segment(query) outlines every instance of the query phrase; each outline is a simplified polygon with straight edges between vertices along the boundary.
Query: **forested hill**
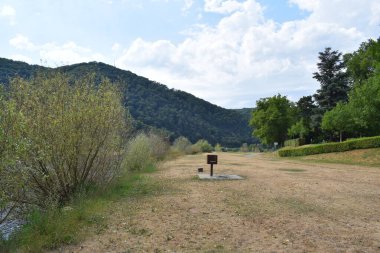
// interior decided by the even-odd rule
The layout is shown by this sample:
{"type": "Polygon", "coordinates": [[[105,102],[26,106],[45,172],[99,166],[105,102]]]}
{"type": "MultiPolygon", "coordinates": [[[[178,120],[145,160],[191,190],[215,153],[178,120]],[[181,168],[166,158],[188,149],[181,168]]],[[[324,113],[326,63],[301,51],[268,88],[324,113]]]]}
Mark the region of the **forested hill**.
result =
{"type": "Polygon", "coordinates": [[[243,142],[252,143],[257,141],[251,137],[251,130],[248,124],[248,110],[231,110],[219,107],[185,92],[168,88],[166,86],[137,75],[129,71],[122,70],[112,66],[102,63],[94,62],[77,64],[60,67],[54,69],[42,67],[37,65],[31,65],[21,62],[0,58],[0,82],[7,85],[10,78],[18,75],[27,79],[37,71],[50,71],[59,70],[74,76],[82,75],[86,73],[94,72],[98,75],[107,77],[112,81],[117,81],[123,84],[123,90],[125,97],[124,103],[129,110],[134,119],[144,124],[169,131],[172,139],[182,135],[195,142],[199,139],[206,139],[213,144],[220,143],[225,146],[234,147],[240,146],[243,142]]]}

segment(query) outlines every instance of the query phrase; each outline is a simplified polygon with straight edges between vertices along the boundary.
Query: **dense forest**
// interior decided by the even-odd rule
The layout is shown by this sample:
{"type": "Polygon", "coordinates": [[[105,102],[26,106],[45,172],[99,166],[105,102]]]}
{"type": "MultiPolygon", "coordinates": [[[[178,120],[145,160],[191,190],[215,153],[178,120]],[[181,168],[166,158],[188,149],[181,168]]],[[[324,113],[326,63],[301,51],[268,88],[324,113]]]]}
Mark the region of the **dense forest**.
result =
{"type": "Polygon", "coordinates": [[[225,109],[198,98],[188,93],[174,89],[170,89],[164,85],[150,80],[144,77],[139,76],[129,71],[122,70],[112,66],[102,63],[94,62],[77,64],[54,68],[48,68],[36,65],[30,65],[23,62],[8,60],[10,59],[0,58],[0,83],[8,85],[10,78],[17,76],[25,78],[29,78],[39,72],[50,71],[58,71],[69,74],[72,78],[77,78],[82,76],[87,73],[96,73],[99,82],[103,76],[120,85],[124,95],[124,103],[135,121],[136,128],[139,129],[150,127],[161,129],[167,132],[172,140],[180,136],[185,136],[193,143],[200,139],[206,139],[212,144],[220,143],[221,145],[229,147],[238,147],[243,143],[256,143],[257,139],[251,137],[251,130],[248,124],[251,112],[250,109],[233,110],[225,109]]]}

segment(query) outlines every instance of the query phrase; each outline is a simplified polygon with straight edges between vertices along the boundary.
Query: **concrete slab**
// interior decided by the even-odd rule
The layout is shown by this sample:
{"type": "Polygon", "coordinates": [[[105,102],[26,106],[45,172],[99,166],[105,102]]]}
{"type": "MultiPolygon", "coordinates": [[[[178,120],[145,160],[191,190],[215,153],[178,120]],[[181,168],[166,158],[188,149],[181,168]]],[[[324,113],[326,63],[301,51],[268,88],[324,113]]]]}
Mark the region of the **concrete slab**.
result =
{"type": "Polygon", "coordinates": [[[198,174],[199,179],[204,180],[240,180],[244,179],[244,178],[238,175],[220,175],[214,174],[211,178],[210,174],[208,174],[202,173],[198,174]]]}

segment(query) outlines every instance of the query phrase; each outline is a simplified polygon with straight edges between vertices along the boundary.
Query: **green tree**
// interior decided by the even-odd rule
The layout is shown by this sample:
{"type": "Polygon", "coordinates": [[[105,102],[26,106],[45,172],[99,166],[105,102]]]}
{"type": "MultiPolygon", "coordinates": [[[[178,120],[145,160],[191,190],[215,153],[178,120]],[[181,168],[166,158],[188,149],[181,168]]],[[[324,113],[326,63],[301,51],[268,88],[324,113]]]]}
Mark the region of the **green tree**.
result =
{"type": "Polygon", "coordinates": [[[362,134],[369,136],[378,135],[380,134],[380,72],[377,72],[359,86],[357,86],[350,92],[349,101],[350,109],[350,113],[352,114],[356,130],[362,134]]]}
{"type": "Polygon", "coordinates": [[[342,141],[342,136],[344,132],[347,133],[351,133],[355,131],[355,127],[351,109],[349,105],[347,104],[342,103],[338,103],[336,107],[330,111],[326,112],[323,117],[322,121],[322,125],[321,125],[323,130],[328,131],[338,132],[339,134],[339,139],[341,143],[342,141]]]}
{"type": "Polygon", "coordinates": [[[340,101],[347,101],[349,88],[348,75],[344,72],[345,66],[341,53],[337,51],[332,51],[331,48],[326,48],[324,52],[319,52],[319,58],[320,62],[317,63],[318,71],[313,74],[313,78],[314,78],[321,84],[321,88],[317,90],[317,92],[314,96],[319,106],[324,112],[330,110],[340,101]]]}
{"type": "Polygon", "coordinates": [[[279,95],[268,98],[259,99],[256,103],[256,109],[253,113],[250,122],[250,126],[254,128],[253,135],[259,138],[265,144],[271,144],[275,142],[279,142],[282,145],[287,138],[287,132],[289,127],[295,122],[296,118],[296,113],[294,104],[289,101],[286,96],[283,96],[279,95]]]}
{"type": "Polygon", "coordinates": [[[314,103],[312,96],[303,96],[298,100],[296,104],[298,112],[301,118],[305,120],[305,121],[309,121],[311,117],[315,112],[316,105],[314,103]]]}
{"type": "Polygon", "coordinates": [[[357,51],[345,55],[344,59],[347,66],[347,70],[355,85],[360,85],[366,80],[374,74],[377,69],[379,72],[380,64],[380,37],[376,40],[371,39],[366,42],[362,43],[357,51]]]}
{"type": "Polygon", "coordinates": [[[306,123],[305,125],[305,121],[302,117],[302,119],[293,125],[288,129],[288,135],[293,138],[299,137],[300,138],[305,138],[309,133],[309,127],[306,123]]]}

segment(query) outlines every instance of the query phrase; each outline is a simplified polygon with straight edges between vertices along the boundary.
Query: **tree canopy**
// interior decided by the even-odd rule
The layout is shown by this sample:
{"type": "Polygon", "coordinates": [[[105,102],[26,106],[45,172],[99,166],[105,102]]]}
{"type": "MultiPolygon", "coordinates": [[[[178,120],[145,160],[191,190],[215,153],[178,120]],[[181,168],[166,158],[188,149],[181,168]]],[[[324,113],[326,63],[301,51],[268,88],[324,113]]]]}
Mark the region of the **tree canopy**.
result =
{"type": "Polygon", "coordinates": [[[324,52],[319,52],[319,62],[317,63],[318,71],[313,74],[313,78],[315,78],[321,84],[321,88],[317,90],[317,92],[314,96],[318,104],[324,112],[332,109],[340,101],[347,101],[347,94],[349,90],[349,85],[347,73],[344,71],[345,65],[340,52],[336,51],[332,51],[331,48],[326,48],[324,52]]]}
{"type": "Polygon", "coordinates": [[[294,104],[289,101],[286,96],[277,95],[275,96],[258,100],[256,104],[256,109],[253,113],[251,118],[250,125],[254,128],[253,135],[257,137],[265,144],[271,144],[277,142],[281,144],[287,139],[287,135],[288,129],[295,121],[295,115],[294,104]]]}

